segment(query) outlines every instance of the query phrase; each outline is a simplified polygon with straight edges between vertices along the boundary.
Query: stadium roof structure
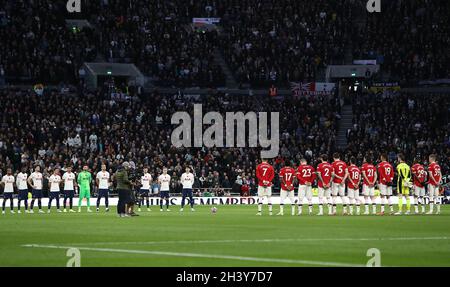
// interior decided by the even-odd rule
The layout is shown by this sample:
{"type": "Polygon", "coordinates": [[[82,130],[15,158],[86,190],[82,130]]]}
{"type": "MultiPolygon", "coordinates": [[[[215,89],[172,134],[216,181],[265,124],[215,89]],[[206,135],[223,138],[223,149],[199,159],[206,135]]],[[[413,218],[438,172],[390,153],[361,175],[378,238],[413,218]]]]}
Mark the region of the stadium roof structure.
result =
{"type": "Polygon", "coordinates": [[[145,82],[145,77],[141,72],[134,64],[116,63],[90,63],[86,62],[83,66],[86,73],[85,77],[88,87],[93,88],[97,88],[97,80],[98,76],[126,77],[129,82],[135,83],[133,85],[144,86],[145,82]]]}

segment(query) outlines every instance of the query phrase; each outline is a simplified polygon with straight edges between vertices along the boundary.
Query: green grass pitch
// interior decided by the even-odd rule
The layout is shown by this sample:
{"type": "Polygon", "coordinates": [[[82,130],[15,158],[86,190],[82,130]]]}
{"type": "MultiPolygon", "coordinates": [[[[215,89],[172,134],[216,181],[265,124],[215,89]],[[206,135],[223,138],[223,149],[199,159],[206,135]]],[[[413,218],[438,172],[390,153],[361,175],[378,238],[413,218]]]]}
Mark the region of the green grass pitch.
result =
{"type": "MultiPolygon", "coordinates": [[[[85,266],[178,266],[186,267],[205,266],[334,266],[365,265],[370,258],[366,255],[369,248],[380,249],[381,266],[450,266],[450,206],[443,206],[441,215],[377,216],[291,216],[288,204],[284,216],[269,216],[265,205],[263,216],[256,216],[256,206],[218,206],[218,214],[211,214],[209,206],[197,206],[196,213],[185,210],[182,214],[174,206],[171,212],[161,212],[155,206],[151,212],[142,212],[140,217],[118,218],[114,212],[86,213],[57,213],[53,210],[51,214],[8,214],[0,216],[0,266],[65,266],[70,258],[66,254],[69,247],[78,247],[81,254],[80,265],[85,266]]],[[[274,214],[278,212],[278,206],[274,206],[274,214]]]]}

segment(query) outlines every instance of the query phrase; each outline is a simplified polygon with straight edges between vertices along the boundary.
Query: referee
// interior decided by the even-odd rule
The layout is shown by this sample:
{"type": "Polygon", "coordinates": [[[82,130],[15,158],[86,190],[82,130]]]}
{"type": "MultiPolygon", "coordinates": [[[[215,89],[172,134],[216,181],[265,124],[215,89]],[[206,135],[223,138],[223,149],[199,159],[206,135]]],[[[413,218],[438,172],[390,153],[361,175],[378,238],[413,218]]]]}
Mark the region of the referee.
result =
{"type": "Polygon", "coordinates": [[[403,206],[403,197],[406,197],[407,208],[406,215],[410,214],[410,200],[409,191],[411,186],[411,173],[409,165],[405,161],[405,156],[401,152],[398,156],[399,165],[398,163],[397,167],[398,179],[397,183],[398,205],[399,211],[394,215],[401,215],[403,206]]]}
{"type": "Polygon", "coordinates": [[[128,177],[128,170],[130,166],[129,162],[124,162],[121,167],[117,170],[114,176],[117,185],[117,189],[119,197],[117,208],[117,212],[120,217],[125,217],[129,216],[126,211],[126,205],[130,203],[131,199],[131,183],[128,177]]]}

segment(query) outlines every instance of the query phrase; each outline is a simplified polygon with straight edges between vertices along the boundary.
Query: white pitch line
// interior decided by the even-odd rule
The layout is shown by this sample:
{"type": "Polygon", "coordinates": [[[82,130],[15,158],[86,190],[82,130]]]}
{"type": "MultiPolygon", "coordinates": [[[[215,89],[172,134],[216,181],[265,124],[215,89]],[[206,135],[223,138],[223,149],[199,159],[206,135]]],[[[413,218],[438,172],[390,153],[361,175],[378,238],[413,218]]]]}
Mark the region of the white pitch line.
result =
{"type": "Polygon", "coordinates": [[[317,242],[324,241],[400,241],[423,240],[449,240],[450,237],[390,237],[380,238],[375,237],[371,238],[302,238],[258,239],[243,239],[205,240],[190,240],[168,241],[154,241],[132,242],[103,242],[81,243],[68,243],[71,245],[81,246],[86,245],[119,245],[123,244],[128,245],[155,245],[178,244],[205,244],[212,243],[210,244],[223,243],[261,243],[284,242],[294,242],[317,241],[317,242]]]}
{"type": "Polygon", "coordinates": [[[250,257],[227,255],[211,254],[189,253],[170,252],[160,251],[135,250],[103,248],[81,247],[70,246],[48,245],[30,244],[22,245],[23,247],[34,248],[63,249],[76,248],[80,250],[102,252],[121,253],[140,254],[157,255],[179,257],[204,258],[215,259],[221,259],[242,261],[263,262],[277,263],[296,264],[314,265],[323,266],[348,267],[360,267],[366,265],[351,264],[347,263],[333,262],[320,261],[302,260],[297,260],[273,258],[266,258],[250,257]]]}

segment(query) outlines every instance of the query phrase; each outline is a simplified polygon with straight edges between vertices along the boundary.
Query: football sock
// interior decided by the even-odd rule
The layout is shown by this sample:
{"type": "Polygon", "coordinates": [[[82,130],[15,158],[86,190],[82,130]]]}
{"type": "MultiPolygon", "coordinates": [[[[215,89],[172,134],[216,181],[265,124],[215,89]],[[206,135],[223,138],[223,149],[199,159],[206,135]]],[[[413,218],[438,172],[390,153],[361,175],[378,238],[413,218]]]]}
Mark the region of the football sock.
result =
{"type": "Polygon", "coordinates": [[[309,213],[313,213],[312,212],[313,207],[312,204],[309,204],[309,213]]]}
{"type": "MultiPolygon", "coordinates": [[[[150,206],[149,202],[150,204],[149,197],[147,197],[146,200],[146,205],[148,209],[150,206]]],[[[161,201],[162,201],[162,200],[161,199],[161,201]]]]}
{"type": "Polygon", "coordinates": [[[182,197],[181,208],[184,208],[185,205],[185,201],[186,197],[184,196],[182,197]]]}
{"type": "Polygon", "coordinates": [[[402,212],[403,202],[403,198],[401,195],[398,200],[398,206],[399,212],[402,212]]]}
{"type": "Polygon", "coordinates": [[[299,204],[298,207],[298,213],[301,214],[302,212],[302,204],[299,204]]]}
{"type": "Polygon", "coordinates": [[[87,202],[87,206],[89,210],[90,204],[90,197],[87,197],[86,200],[87,202]]]}
{"type": "MultiPolygon", "coordinates": [[[[97,198],[96,207],[99,208],[100,204],[100,197],[97,198]]],[[[139,204],[139,206],[140,206],[140,205],[139,204]]]]}
{"type": "Polygon", "coordinates": [[[2,207],[2,211],[5,211],[6,201],[7,200],[3,199],[2,207]]]}
{"type": "Polygon", "coordinates": [[[272,213],[272,203],[268,203],[269,212],[272,213]]]}
{"type": "Polygon", "coordinates": [[[356,211],[359,215],[360,211],[360,205],[357,205],[356,207],[356,211]]]}
{"type": "Polygon", "coordinates": [[[319,213],[323,213],[323,205],[321,204],[319,204],[319,213]]]}
{"type": "Polygon", "coordinates": [[[32,210],[33,209],[35,200],[33,198],[30,204],[30,210],[32,210]]]}
{"type": "Polygon", "coordinates": [[[336,213],[336,204],[333,204],[332,207],[332,212],[335,213],[336,213]]]}
{"type": "Polygon", "coordinates": [[[376,211],[376,204],[374,203],[372,203],[372,211],[375,215],[376,211]]]}
{"type": "Polygon", "coordinates": [[[406,199],[407,207],[407,211],[410,211],[411,203],[411,202],[409,195],[406,199]]]}
{"type": "Polygon", "coordinates": [[[192,208],[194,207],[194,203],[193,196],[191,196],[189,197],[191,209],[192,208]]]}
{"type": "Polygon", "coordinates": [[[53,200],[53,198],[52,198],[50,199],[49,200],[48,205],[48,209],[52,208],[51,207],[51,204],[53,200]]]}
{"type": "Polygon", "coordinates": [[[381,205],[380,210],[381,208],[381,213],[384,213],[385,209],[385,206],[383,205],[381,205]]]}
{"type": "Polygon", "coordinates": [[[169,199],[167,199],[166,202],[166,207],[168,210],[169,206],[169,202],[170,204],[169,199]]]}
{"type": "Polygon", "coordinates": [[[353,211],[353,206],[354,205],[350,204],[349,209],[349,210],[352,215],[353,211]]]}
{"type": "Polygon", "coordinates": [[[294,215],[295,213],[295,204],[291,204],[291,214],[294,215]]]}
{"type": "Polygon", "coordinates": [[[366,202],[365,204],[365,212],[368,213],[369,211],[369,206],[366,202]]]}
{"type": "MultiPolygon", "coordinates": [[[[161,197],[159,204],[160,202],[160,209],[163,209],[163,200],[161,197]]],[[[148,209],[148,206],[147,207],[148,209]]]]}
{"type": "Polygon", "coordinates": [[[437,212],[440,212],[440,204],[436,204],[437,210],[437,212]]]}
{"type": "Polygon", "coordinates": [[[284,204],[280,204],[280,212],[283,213],[284,211],[284,204]]]}
{"type": "Polygon", "coordinates": [[[105,207],[108,208],[109,208],[109,198],[107,195],[105,198],[105,207]]]}
{"type": "Polygon", "coordinates": [[[262,211],[262,201],[260,200],[258,204],[258,212],[261,213],[262,211]]]}
{"type": "Polygon", "coordinates": [[[38,199],[38,207],[40,211],[42,208],[42,204],[41,199],[38,199]]]}
{"type": "Polygon", "coordinates": [[[70,209],[74,208],[73,207],[73,198],[70,198],[69,201],[70,209]]]}
{"type": "Polygon", "coordinates": [[[80,196],[78,202],[78,207],[81,207],[82,201],[83,198],[80,196]]]}
{"type": "Polygon", "coordinates": [[[433,201],[430,201],[430,212],[433,212],[434,206],[434,205],[433,201]]]}

